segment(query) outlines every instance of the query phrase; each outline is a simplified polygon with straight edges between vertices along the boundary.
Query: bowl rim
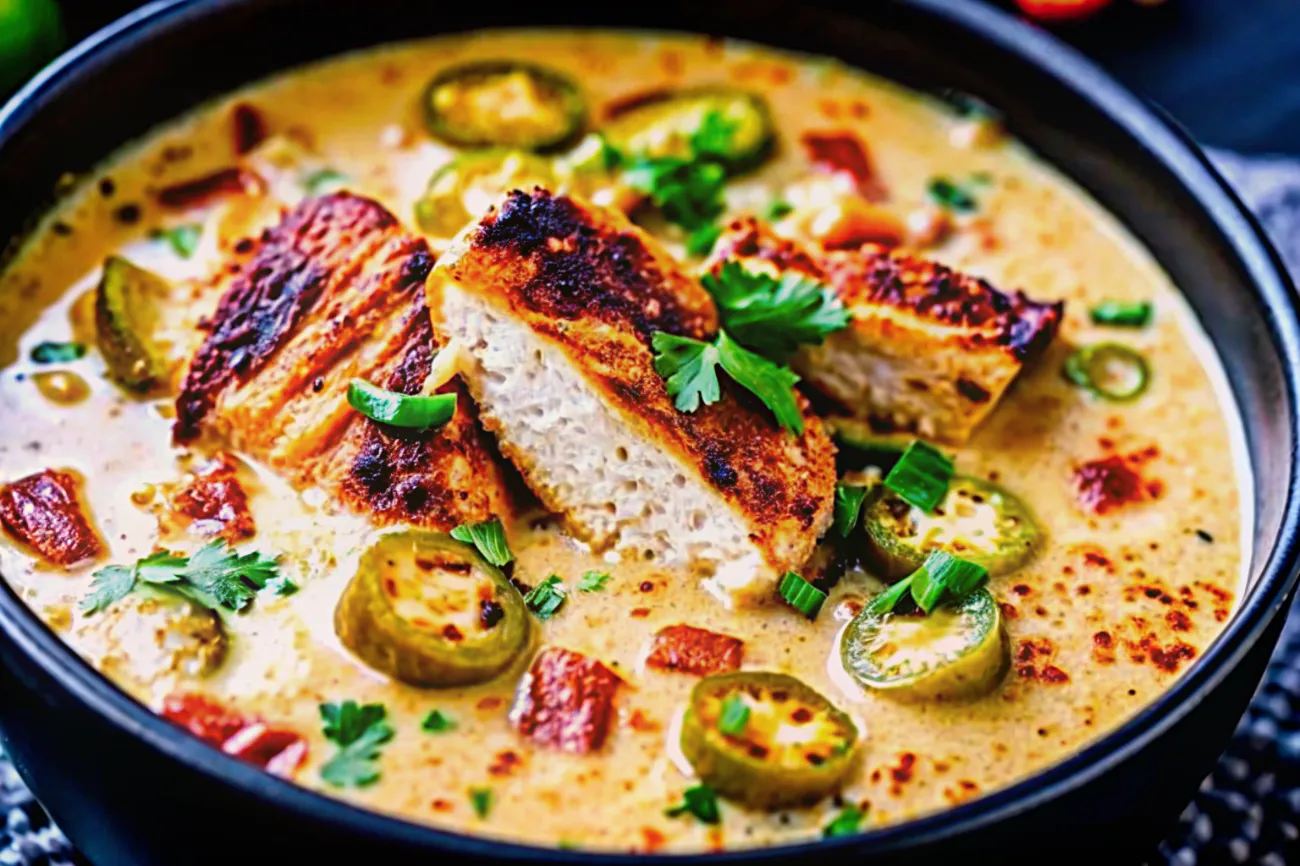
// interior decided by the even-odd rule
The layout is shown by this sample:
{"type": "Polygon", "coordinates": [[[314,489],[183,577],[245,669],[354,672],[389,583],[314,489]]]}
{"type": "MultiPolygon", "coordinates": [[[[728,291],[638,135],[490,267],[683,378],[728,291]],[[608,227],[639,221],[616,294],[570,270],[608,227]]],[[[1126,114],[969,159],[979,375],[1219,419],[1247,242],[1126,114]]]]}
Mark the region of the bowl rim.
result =
{"type": "MultiPolygon", "coordinates": [[[[1234,670],[1284,607],[1300,570],[1300,459],[1295,459],[1276,537],[1257,578],[1225,629],[1177,682],[1127,721],[1069,757],[1015,783],[958,806],[909,821],[849,836],[773,847],[684,855],[635,854],[559,849],[441,829],[352,804],[274,776],[211,747],[162,719],[99,673],[41,621],[4,580],[0,578],[0,627],[17,648],[97,716],[163,755],[227,787],[276,802],[279,807],[362,835],[387,837],[407,845],[462,854],[540,862],[608,861],[615,858],[638,863],[760,861],[870,848],[873,853],[895,852],[926,842],[969,833],[1032,808],[1088,782],[1126,760],[1174,725],[1234,670]]],[[[1269,315],[1270,335],[1283,363],[1291,429],[1300,432],[1300,323],[1296,316],[1300,298],[1287,270],[1256,219],[1190,136],[1160,109],[1139,98],[1079,52],[1041,30],[995,8],[963,0],[890,0],[957,27],[1021,60],[1087,102],[1124,135],[1145,147],[1184,189],[1240,263],[1269,315]]],[[[138,40],[186,23],[186,17],[248,0],[154,0],[97,31],[62,54],[0,107],[0,151],[14,134],[70,81],[138,40]]]]}

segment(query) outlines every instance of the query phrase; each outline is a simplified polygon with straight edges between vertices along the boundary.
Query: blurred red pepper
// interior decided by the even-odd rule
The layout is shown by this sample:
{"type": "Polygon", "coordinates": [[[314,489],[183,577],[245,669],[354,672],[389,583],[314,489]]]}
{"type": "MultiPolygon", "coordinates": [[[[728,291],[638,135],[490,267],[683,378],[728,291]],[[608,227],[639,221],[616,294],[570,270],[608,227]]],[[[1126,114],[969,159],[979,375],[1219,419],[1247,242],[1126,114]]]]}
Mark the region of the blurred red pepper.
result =
{"type": "Polygon", "coordinates": [[[1026,14],[1040,21],[1059,22],[1082,19],[1096,13],[1110,4],[1113,0],[1014,0],[1020,9],[1026,14]]]}

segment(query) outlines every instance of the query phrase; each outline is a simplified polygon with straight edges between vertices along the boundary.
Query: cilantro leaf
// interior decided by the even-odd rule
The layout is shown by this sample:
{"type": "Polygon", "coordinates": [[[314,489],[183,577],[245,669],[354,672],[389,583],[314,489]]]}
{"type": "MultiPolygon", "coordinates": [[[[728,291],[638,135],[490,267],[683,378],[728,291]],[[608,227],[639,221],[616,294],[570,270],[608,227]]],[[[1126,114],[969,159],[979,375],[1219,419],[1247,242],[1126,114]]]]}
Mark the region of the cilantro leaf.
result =
{"type": "Polygon", "coordinates": [[[550,619],[563,605],[567,598],[567,591],[558,575],[552,574],[530,590],[524,595],[523,599],[528,608],[534,612],[538,619],[545,620],[550,619]]]}
{"type": "Polygon", "coordinates": [[[682,412],[695,412],[701,404],[710,405],[720,400],[721,392],[716,370],[720,360],[716,345],[663,332],[655,332],[652,336],[652,345],[656,354],[654,365],[656,372],[665,377],[668,394],[675,399],[675,407],[682,412]]]}
{"type": "Polygon", "coordinates": [[[80,609],[89,615],[103,611],[130,593],[136,587],[136,568],[118,565],[111,565],[94,572],[89,594],[82,599],[80,609]]]}
{"type": "Polygon", "coordinates": [[[715,245],[723,230],[720,225],[713,223],[704,226],[694,231],[686,239],[686,250],[691,256],[704,257],[709,255],[715,245]]]}
{"type": "Polygon", "coordinates": [[[481,819],[485,819],[490,811],[493,800],[493,791],[489,788],[471,788],[469,794],[471,805],[476,815],[481,819]]]}
{"type": "Polygon", "coordinates": [[[323,703],[318,707],[323,723],[322,733],[328,739],[332,740],[341,746],[346,746],[358,740],[366,730],[386,719],[387,709],[381,704],[372,704],[358,705],[354,700],[348,700],[341,703],[323,703]]]}
{"type": "Polygon", "coordinates": [[[299,590],[299,586],[287,576],[283,575],[279,575],[266,581],[263,590],[270,592],[275,595],[283,597],[291,595],[295,593],[299,590]]]}
{"type": "Polygon", "coordinates": [[[968,190],[951,179],[946,177],[935,177],[930,182],[927,189],[928,196],[934,203],[947,210],[958,213],[972,213],[979,209],[978,201],[968,190]]]}
{"type": "Polygon", "coordinates": [[[719,332],[716,342],[719,360],[724,370],[739,384],[751,392],[771,410],[782,427],[801,435],[803,431],[802,415],[793,388],[801,378],[787,367],[778,365],[763,357],[747,350],[731,339],[725,330],[719,332]]]}
{"type": "Polygon", "coordinates": [[[582,577],[577,589],[582,592],[595,592],[603,590],[606,583],[613,577],[608,572],[604,572],[592,570],[585,573],[582,577]]]}
{"type": "Polygon", "coordinates": [[[502,567],[512,562],[514,558],[508,546],[504,528],[499,519],[495,518],[479,524],[463,524],[452,529],[451,534],[452,538],[460,542],[473,545],[488,562],[497,567],[502,567]]]}
{"type": "Polygon", "coordinates": [[[691,150],[696,159],[710,158],[725,162],[733,152],[733,137],[739,126],[739,122],[725,116],[717,111],[710,111],[702,117],[700,125],[692,134],[689,141],[691,150]]]}
{"type": "Polygon", "coordinates": [[[77,342],[65,342],[43,341],[32,348],[29,356],[32,362],[38,364],[64,363],[78,360],[86,355],[88,349],[84,344],[77,342]]]}
{"type": "Polygon", "coordinates": [[[172,228],[156,229],[150,234],[153,239],[166,242],[179,257],[186,259],[192,257],[199,245],[202,235],[202,226],[197,224],[183,224],[172,228]]]}
{"type": "Polygon", "coordinates": [[[717,273],[704,275],[700,280],[717,303],[723,326],[738,343],[773,358],[783,358],[804,344],[820,345],[826,336],[847,326],[852,318],[836,295],[828,286],[795,271],[787,271],[778,279],[764,273],[749,273],[739,262],[727,261],[722,264],[717,273]]]}
{"type": "Polygon", "coordinates": [[[665,816],[674,817],[689,813],[705,824],[716,825],[721,821],[716,792],[708,786],[702,784],[686,789],[683,793],[683,802],[665,811],[665,816]]]}
{"type": "Polygon", "coordinates": [[[823,827],[823,837],[828,838],[850,835],[856,833],[865,815],[864,811],[850,804],[844,808],[834,819],[823,827]]]}
{"type": "Polygon", "coordinates": [[[721,390],[716,367],[721,366],[733,380],[759,398],[773,413],[781,426],[797,433],[803,432],[802,416],[792,388],[800,379],[791,371],[745,349],[730,338],[724,330],[710,343],[660,332],[652,334],[652,345],[656,354],[654,365],[657,372],[666,379],[667,390],[679,411],[695,412],[701,403],[708,406],[720,399],[721,390]]]}
{"type": "Polygon", "coordinates": [[[381,773],[378,763],[381,752],[380,746],[392,739],[394,732],[390,726],[381,722],[366,729],[360,736],[342,748],[327,762],[321,768],[321,776],[324,781],[337,787],[362,787],[372,784],[380,778],[381,773]]]}
{"type": "Polygon", "coordinates": [[[276,558],[268,558],[255,551],[241,555],[225,547],[224,542],[216,541],[202,548],[191,557],[180,576],[191,585],[213,598],[223,606],[235,611],[243,610],[256,596],[256,591],[278,576],[278,564],[276,558]]]}
{"type": "Polygon", "coordinates": [[[694,231],[708,225],[724,211],[723,191],[725,186],[726,170],[720,163],[667,156],[662,157],[641,157],[633,161],[625,171],[624,180],[628,186],[646,193],[668,221],[680,226],[688,231],[694,231]]]}
{"type": "Polygon", "coordinates": [[[386,708],[380,704],[359,705],[353,700],[341,702],[321,704],[319,708],[323,723],[322,734],[340,746],[339,751],[321,767],[321,776],[327,783],[339,787],[361,787],[374,783],[380,776],[378,762],[381,746],[393,738],[394,731],[385,721],[387,714],[386,708]]]}

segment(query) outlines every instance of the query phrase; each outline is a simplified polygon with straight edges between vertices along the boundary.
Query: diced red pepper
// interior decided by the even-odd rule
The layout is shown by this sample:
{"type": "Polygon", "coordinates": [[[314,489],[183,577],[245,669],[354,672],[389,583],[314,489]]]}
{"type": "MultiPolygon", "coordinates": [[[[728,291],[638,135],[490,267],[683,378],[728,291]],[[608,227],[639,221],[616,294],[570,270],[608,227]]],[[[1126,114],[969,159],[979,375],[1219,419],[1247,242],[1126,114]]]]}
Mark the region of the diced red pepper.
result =
{"type": "Polygon", "coordinates": [[[76,479],[68,473],[47,468],[39,473],[22,478],[0,488],[0,522],[16,537],[49,561],[65,568],[98,556],[102,551],[102,542],[90,525],[79,502],[76,479]]]}
{"type": "Polygon", "coordinates": [[[160,716],[185,729],[206,742],[219,747],[247,725],[245,718],[200,695],[195,694],[169,695],[165,700],[160,716]]]}
{"type": "Polygon", "coordinates": [[[648,666],[662,670],[681,672],[702,676],[738,670],[742,660],[744,643],[738,638],[683,624],[667,626],[655,634],[646,662],[648,666]]]}
{"type": "Polygon", "coordinates": [[[874,166],[865,146],[857,136],[848,132],[806,132],[800,139],[808,156],[818,170],[831,173],[844,173],[853,179],[861,195],[870,202],[879,202],[888,198],[888,190],[875,172],[874,166]]]}
{"type": "Polygon", "coordinates": [[[259,175],[246,169],[233,167],[220,170],[204,176],[164,187],[156,193],[156,198],[163,206],[171,208],[186,208],[199,206],[216,197],[236,194],[259,195],[265,191],[266,183],[259,175]]]}
{"type": "Polygon", "coordinates": [[[191,528],[200,535],[220,537],[233,544],[254,536],[256,529],[248,504],[247,496],[238,479],[234,462],[226,455],[222,454],[194,474],[193,478],[172,495],[172,504],[175,512],[191,523],[191,528]]]}
{"type": "Polygon", "coordinates": [[[569,752],[583,754],[599,750],[606,740],[614,718],[614,699],[622,680],[601,662],[569,650],[553,647],[544,650],[538,655],[521,685],[511,719],[519,733],[535,742],[569,752]]]}
{"type": "Polygon", "coordinates": [[[232,111],[233,142],[235,152],[239,155],[244,155],[248,153],[265,139],[267,134],[265,122],[259,110],[250,104],[241,102],[235,105],[232,111]]]}
{"type": "Polygon", "coordinates": [[[197,694],[182,694],[167,697],[159,715],[226,753],[260,767],[275,775],[289,777],[304,762],[307,752],[307,741],[295,731],[271,727],[259,719],[247,717],[197,694]]]}

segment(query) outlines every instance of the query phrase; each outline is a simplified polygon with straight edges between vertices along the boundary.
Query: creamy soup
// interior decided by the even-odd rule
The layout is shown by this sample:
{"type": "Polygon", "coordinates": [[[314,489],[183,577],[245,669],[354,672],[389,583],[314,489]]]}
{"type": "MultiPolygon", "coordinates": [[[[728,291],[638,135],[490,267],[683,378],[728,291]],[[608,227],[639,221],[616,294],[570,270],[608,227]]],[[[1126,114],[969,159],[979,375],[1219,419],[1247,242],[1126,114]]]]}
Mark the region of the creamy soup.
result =
{"type": "MultiPolygon", "coordinates": [[[[143,704],[270,772],[365,807],[438,827],[550,846],[680,852],[781,844],[894,824],[983,796],[1051,765],[1119,726],[1183,675],[1225,625],[1241,592],[1250,495],[1235,413],[1216,359],[1177,290],[1142,248],[1086,195],[1001,132],[991,111],[949,106],[828,60],[702,37],[608,32],[491,31],[385,47],[287,72],[165,124],[81,179],[0,276],[0,483],[7,484],[0,572],[37,614],[91,664],[143,704]],[[1053,317],[1010,386],[957,385],[973,404],[946,417],[901,401],[883,443],[931,440],[961,475],[998,486],[964,488],[937,471],[945,507],[917,505],[881,480],[894,459],[845,459],[878,416],[842,398],[814,400],[818,413],[873,417],[835,423],[842,485],[866,487],[862,516],[832,529],[829,485],[799,538],[825,536],[806,566],[783,562],[731,593],[726,562],[697,565],[609,544],[530,501],[533,452],[498,406],[484,420],[524,478],[505,468],[516,505],[503,509],[514,587],[463,544],[460,584],[424,583],[421,568],[389,560],[374,578],[407,628],[431,616],[442,631],[406,637],[416,646],[522,621],[528,639],[448,686],[447,666],[409,666],[411,645],[352,633],[363,614],[335,612],[377,532],[400,530],[405,520],[376,515],[256,452],[221,442],[221,430],[175,445],[176,397],[190,359],[221,321],[214,314],[240,259],[290,207],[341,188],[376,201],[440,256],[463,224],[480,219],[510,186],[550,185],[549,164],[590,165],[594,147],[599,182],[558,190],[629,212],[691,276],[732,216],[753,215],[813,251],[838,246],[841,255],[910,256],[988,280],[1003,299],[1019,288],[1053,317]],[[684,218],[631,142],[609,163],[587,132],[609,129],[645,106],[637,97],[708,86],[765,100],[776,145],[731,166],[695,138],[679,157],[725,172],[722,212],[684,218]],[[929,618],[916,610],[916,559],[890,557],[891,530],[992,568],[984,590],[950,584],[929,618]],[[789,674],[815,693],[810,724],[783,723],[768,679],[683,714],[703,671],[739,671],[789,674]],[[162,369],[150,382],[140,345],[113,346],[95,298],[111,255],[153,274],[136,280],[129,324],[162,369]],[[569,93],[530,73],[426,91],[431,78],[465,63],[508,58],[576,81],[586,127],[571,137],[569,93]],[[433,201],[435,172],[485,141],[541,150],[433,201]],[[216,532],[267,567],[234,566],[219,543],[210,554],[241,577],[225,604],[215,572],[149,554],[195,555],[216,532]],[[587,664],[580,690],[559,667],[524,676],[536,652],[561,646],[587,664]],[[846,669],[840,645],[851,637],[892,684],[846,669]],[[870,629],[863,607],[900,578],[913,580],[870,629]],[[762,767],[826,745],[807,767],[762,767]],[[46,538],[34,527],[43,508],[64,515],[46,538]],[[1002,489],[1024,504],[1008,532],[1002,489]],[[132,370],[109,366],[111,353],[136,353],[132,370]],[[910,676],[928,663],[949,680],[910,676]],[[72,494],[84,524],[61,512],[72,494]],[[684,726],[705,741],[683,749],[684,726]],[[739,778],[758,794],[733,794],[739,778]]],[[[830,337],[823,354],[794,362],[810,394],[819,390],[816,364],[848,365],[830,337]]],[[[748,116],[722,124],[724,142],[748,136],[748,116]]],[[[541,498],[563,512],[567,488],[541,498]]],[[[771,424],[766,404],[743,409],[771,424]]],[[[804,437],[823,435],[809,414],[804,437]]]]}

